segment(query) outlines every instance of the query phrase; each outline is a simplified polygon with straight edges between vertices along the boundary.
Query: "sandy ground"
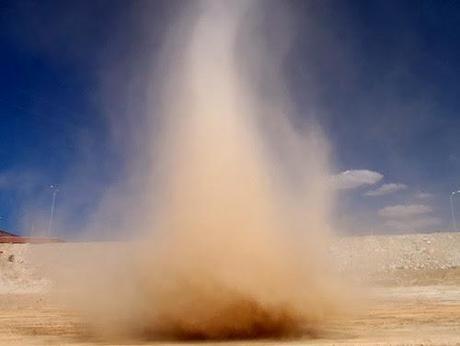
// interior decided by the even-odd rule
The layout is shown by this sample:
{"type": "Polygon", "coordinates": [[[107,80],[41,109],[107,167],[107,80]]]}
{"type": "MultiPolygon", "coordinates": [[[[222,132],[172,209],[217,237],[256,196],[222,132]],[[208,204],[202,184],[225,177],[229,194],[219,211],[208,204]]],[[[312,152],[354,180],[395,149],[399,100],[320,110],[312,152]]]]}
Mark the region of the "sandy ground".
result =
{"type": "MultiPolygon", "coordinates": [[[[371,282],[370,287],[363,290],[367,294],[366,304],[351,316],[330,321],[314,339],[235,341],[227,344],[285,345],[460,345],[460,234],[444,233],[425,235],[351,237],[339,239],[331,248],[331,257],[338,261],[341,272],[362,282],[371,282]]],[[[93,344],[112,345],[117,343],[100,340],[93,335],[89,326],[73,311],[63,309],[48,297],[47,293],[52,282],[40,274],[43,268],[53,266],[70,266],[70,263],[56,263],[56,259],[63,252],[77,258],[83,254],[87,260],[95,260],[108,253],[118,256],[123,253],[123,244],[85,243],[68,244],[0,245],[0,345],[41,345],[45,344],[60,345],[88,345],[93,344]]],[[[136,341],[135,345],[152,344],[146,341],[136,341]]],[[[177,343],[154,342],[158,345],[177,343]]],[[[228,342],[218,342],[222,345],[228,342]]]]}

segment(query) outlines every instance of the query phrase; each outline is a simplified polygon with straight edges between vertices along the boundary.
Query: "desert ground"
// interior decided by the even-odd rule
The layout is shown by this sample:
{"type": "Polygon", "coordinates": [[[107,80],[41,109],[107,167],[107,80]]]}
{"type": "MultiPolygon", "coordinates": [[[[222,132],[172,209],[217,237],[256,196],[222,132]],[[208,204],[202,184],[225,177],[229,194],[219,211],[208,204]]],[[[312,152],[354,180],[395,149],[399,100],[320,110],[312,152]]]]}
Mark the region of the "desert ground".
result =
{"type": "MultiPolygon", "coordinates": [[[[245,340],[227,342],[235,345],[460,345],[460,234],[450,233],[435,234],[389,235],[343,237],[335,241],[330,248],[330,256],[337,264],[340,273],[359,287],[356,294],[365,296],[363,304],[350,316],[329,320],[317,335],[283,340],[245,340]]],[[[98,261],[110,253],[115,256],[123,251],[123,243],[58,243],[54,244],[0,244],[0,345],[90,345],[94,344],[111,345],[120,343],[104,340],[94,334],[87,322],[77,313],[71,309],[64,308],[48,295],[53,280],[45,276],[43,268],[53,266],[69,266],[65,263],[55,263],[62,253],[84,256],[87,261],[98,261]]],[[[142,345],[146,344],[165,345],[182,343],[178,341],[161,341],[137,340],[126,344],[142,345]]],[[[194,341],[187,343],[196,344],[200,342],[194,341]]],[[[220,340],[220,345],[228,343],[220,340]]]]}

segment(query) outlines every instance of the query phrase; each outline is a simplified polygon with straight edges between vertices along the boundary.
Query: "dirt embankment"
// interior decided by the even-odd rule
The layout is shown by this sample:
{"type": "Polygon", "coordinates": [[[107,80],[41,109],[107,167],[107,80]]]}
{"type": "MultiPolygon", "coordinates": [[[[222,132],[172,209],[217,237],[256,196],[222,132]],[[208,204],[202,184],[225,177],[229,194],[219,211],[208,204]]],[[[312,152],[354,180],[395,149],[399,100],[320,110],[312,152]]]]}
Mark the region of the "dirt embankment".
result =
{"type": "MultiPolygon", "coordinates": [[[[389,235],[347,237],[337,238],[330,247],[330,257],[337,266],[339,271],[351,275],[359,276],[364,279],[383,284],[397,285],[451,283],[457,283],[460,276],[460,233],[434,233],[430,234],[389,235]]],[[[130,256],[120,243],[49,243],[47,244],[0,244],[0,292],[15,290],[35,291],[45,289],[49,283],[49,279],[42,274],[43,267],[59,266],[65,252],[65,257],[77,262],[79,258],[86,261],[99,261],[102,256],[130,256]]]]}
{"type": "Polygon", "coordinates": [[[374,283],[388,285],[415,285],[460,283],[460,233],[450,233],[389,235],[345,237],[338,239],[331,247],[331,256],[336,259],[341,271],[362,275],[374,283]]]}

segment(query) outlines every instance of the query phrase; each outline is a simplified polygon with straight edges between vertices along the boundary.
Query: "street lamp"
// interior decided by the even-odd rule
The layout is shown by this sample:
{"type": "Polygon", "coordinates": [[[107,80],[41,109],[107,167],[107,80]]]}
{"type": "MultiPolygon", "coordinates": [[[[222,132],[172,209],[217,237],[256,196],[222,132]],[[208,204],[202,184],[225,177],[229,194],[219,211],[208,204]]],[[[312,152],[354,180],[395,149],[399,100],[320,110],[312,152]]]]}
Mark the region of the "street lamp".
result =
{"type": "Polygon", "coordinates": [[[50,185],[50,187],[53,191],[52,197],[52,201],[50,209],[50,214],[48,228],[48,237],[52,235],[55,209],[56,200],[56,196],[59,191],[57,185],[50,185]]]}
{"type": "Polygon", "coordinates": [[[456,219],[455,214],[455,210],[453,201],[453,197],[457,194],[460,194],[460,190],[456,191],[455,191],[450,194],[450,199],[451,209],[452,219],[453,227],[454,231],[457,231],[456,219]]]}

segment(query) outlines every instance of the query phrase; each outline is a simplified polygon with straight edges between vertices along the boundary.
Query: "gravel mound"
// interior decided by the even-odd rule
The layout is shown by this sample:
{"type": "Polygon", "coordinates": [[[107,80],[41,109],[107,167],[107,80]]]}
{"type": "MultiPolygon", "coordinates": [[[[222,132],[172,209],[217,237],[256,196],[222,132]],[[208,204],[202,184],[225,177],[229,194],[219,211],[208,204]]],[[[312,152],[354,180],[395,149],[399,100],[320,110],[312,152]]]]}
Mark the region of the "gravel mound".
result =
{"type": "MultiPolygon", "coordinates": [[[[330,257],[339,271],[353,278],[371,279],[372,282],[387,283],[392,285],[421,284],[447,284],[451,281],[456,283],[460,282],[460,233],[434,233],[428,234],[357,236],[349,236],[336,239],[330,247],[330,257]]],[[[51,285],[51,280],[43,274],[42,267],[47,266],[49,272],[63,269],[72,276],[72,261],[64,264],[63,259],[67,257],[75,257],[78,261],[82,260],[98,262],[107,256],[121,257],[128,249],[123,243],[107,243],[65,243],[43,244],[0,244],[0,294],[11,293],[38,293],[46,291],[51,285]]]]}
{"type": "Polygon", "coordinates": [[[341,269],[348,270],[352,269],[365,270],[377,272],[388,272],[400,270],[442,270],[460,267],[460,233],[433,233],[428,234],[386,235],[345,237],[338,239],[331,248],[331,254],[336,260],[341,269]]]}

